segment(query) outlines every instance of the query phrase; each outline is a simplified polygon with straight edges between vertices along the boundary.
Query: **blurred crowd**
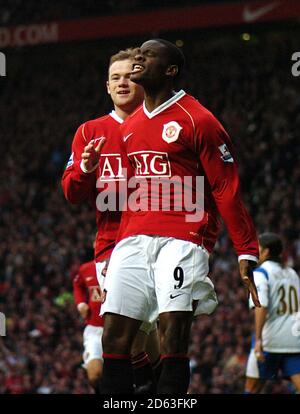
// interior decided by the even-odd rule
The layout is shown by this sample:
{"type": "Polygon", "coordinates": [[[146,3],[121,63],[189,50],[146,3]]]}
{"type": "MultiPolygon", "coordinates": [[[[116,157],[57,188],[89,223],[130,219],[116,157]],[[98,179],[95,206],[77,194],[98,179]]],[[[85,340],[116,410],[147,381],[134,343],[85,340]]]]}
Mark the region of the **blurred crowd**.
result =
{"type": "MultiPolygon", "coordinates": [[[[72,278],[78,264],[92,258],[92,241],[95,233],[94,212],[90,205],[72,206],[65,201],[60,186],[60,178],[70,153],[70,145],[76,129],[83,121],[104,114],[112,108],[104,88],[108,58],[121,47],[130,46],[130,42],[111,45],[95,42],[84,45],[49,46],[11,51],[8,57],[8,76],[0,79],[1,112],[0,125],[1,134],[0,147],[2,155],[0,174],[0,309],[6,316],[6,337],[0,337],[0,393],[53,393],[91,393],[82,365],[82,333],[84,325],[72,301],[72,278]]],[[[262,32],[252,36],[250,41],[244,42],[237,33],[229,34],[222,39],[201,34],[185,35],[183,47],[188,63],[182,86],[216,114],[228,130],[237,148],[244,197],[259,232],[268,230],[279,232],[285,241],[285,261],[300,271],[300,201],[299,180],[300,80],[291,76],[291,54],[295,51],[299,32],[292,35],[287,32],[262,32]]],[[[190,348],[191,364],[191,378],[190,393],[242,393],[246,361],[250,347],[253,319],[247,305],[246,293],[240,283],[235,253],[224,228],[211,259],[211,274],[219,299],[219,305],[213,316],[197,318],[193,325],[190,348]]],[[[287,393],[291,391],[282,379],[266,385],[265,392],[287,393]]]]}

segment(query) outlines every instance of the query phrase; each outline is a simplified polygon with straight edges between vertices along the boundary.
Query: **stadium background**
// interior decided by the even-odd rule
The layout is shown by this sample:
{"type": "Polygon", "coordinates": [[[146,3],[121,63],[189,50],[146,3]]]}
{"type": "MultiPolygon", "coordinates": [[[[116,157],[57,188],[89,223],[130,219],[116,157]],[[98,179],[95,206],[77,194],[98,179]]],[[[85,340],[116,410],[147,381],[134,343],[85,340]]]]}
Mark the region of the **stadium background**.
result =
{"type": "MultiPolygon", "coordinates": [[[[159,36],[178,43],[187,57],[187,67],[182,86],[216,114],[228,130],[237,148],[244,197],[259,232],[267,230],[279,232],[285,241],[285,260],[300,271],[300,196],[299,185],[300,78],[293,77],[291,71],[293,53],[300,50],[299,18],[284,18],[271,21],[214,26],[166,31],[162,30],[136,35],[31,45],[4,45],[0,46],[7,58],[7,77],[0,77],[1,112],[0,125],[1,166],[0,171],[0,309],[6,316],[6,337],[0,337],[0,393],[55,393],[91,393],[81,366],[83,324],[72,301],[72,276],[78,263],[92,259],[92,240],[95,232],[94,213],[87,205],[71,206],[65,201],[60,186],[60,178],[69,155],[71,140],[76,129],[83,121],[106,113],[113,106],[105,92],[106,70],[109,56],[122,48],[138,45],[146,39],[159,36]]],[[[191,361],[191,393],[240,393],[243,389],[245,367],[251,339],[252,318],[247,308],[247,298],[239,279],[235,255],[225,230],[223,230],[211,260],[211,274],[221,303],[213,316],[198,318],[193,325],[190,349],[191,361]]],[[[21,25],[98,16],[124,15],[161,9],[168,12],[177,7],[222,6],[225,1],[102,1],[40,1],[1,1],[0,25],[9,29],[21,25]]],[[[283,379],[265,387],[265,393],[287,393],[291,391],[283,379]]],[[[273,2],[246,2],[257,8],[273,2]]],[[[237,1],[231,4],[244,4],[237,1]]]]}

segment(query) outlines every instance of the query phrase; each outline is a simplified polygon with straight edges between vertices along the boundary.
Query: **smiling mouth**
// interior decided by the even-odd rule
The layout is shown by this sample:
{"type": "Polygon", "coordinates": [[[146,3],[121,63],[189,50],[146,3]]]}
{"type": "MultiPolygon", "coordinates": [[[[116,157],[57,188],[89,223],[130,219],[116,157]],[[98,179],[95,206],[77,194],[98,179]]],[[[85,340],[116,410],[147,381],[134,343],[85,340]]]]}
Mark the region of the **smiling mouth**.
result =
{"type": "Polygon", "coordinates": [[[131,74],[139,73],[143,71],[145,69],[142,65],[138,64],[133,64],[133,68],[131,74]]]}

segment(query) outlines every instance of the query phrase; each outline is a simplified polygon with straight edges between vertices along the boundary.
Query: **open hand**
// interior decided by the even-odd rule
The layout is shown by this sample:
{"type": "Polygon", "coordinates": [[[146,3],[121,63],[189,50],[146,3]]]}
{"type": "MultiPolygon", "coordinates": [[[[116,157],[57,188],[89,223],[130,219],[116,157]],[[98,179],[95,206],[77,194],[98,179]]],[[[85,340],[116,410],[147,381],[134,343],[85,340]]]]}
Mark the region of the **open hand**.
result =
{"type": "Polygon", "coordinates": [[[91,171],[95,168],[99,161],[101,150],[106,140],[104,137],[99,140],[98,146],[94,147],[95,140],[91,140],[88,144],[89,145],[85,146],[84,151],[81,156],[82,158],[83,166],[87,172],[91,171]]]}
{"type": "Polygon", "coordinates": [[[264,363],[265,357],[263,353],[262,342],[260,339],[255,342],[254,353],[257,360],[264,363]]]}

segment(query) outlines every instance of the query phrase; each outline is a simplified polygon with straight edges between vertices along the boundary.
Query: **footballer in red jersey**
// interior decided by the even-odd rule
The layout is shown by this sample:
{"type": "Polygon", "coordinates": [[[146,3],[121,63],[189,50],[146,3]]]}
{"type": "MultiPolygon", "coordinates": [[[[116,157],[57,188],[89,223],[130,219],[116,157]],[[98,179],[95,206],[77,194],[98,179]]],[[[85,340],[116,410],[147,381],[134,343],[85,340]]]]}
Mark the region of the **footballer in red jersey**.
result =
{"type": "Polygon", "coordinates": [[[219,121],[197,101],[183,91],[174,92],[174,82],[184,65],[184,56],[178,48],[169,42],[159,39],[145,42],[136,54],[131,76],[131,80],[144,87],[145,93],[144,105],[136,110],[121,127],[125,149],[125,155],[133,165],[135,178],[140,181],[139,196],[143,208],[132,210],[128,199],[128,206],[132,211],[126,216],[127,226],[121,226],[117,244],[112,254],[105,284],[106,298],[101,311],[106,315],[103,339],[104,361],[102,384],[104,393],[132,392],[132,384],[123,382],[112,373],[121,372],[125,376],[130,367],[124,356],[141,321],[152,319],[158,307],[161,344],[163,356],[162,371],[158,385],[158,393],[186,393],[190,375],[187,354],[192,317],[199,303],[208,301],[212,291],[208,274],[208,258],[217,238],[220,214],[226,225],[238,256],[240,272],[244,285],[248,288],[256,306],[260,306],[252,272],[258,257],[258,243],[254,226],[241,198],[237,164],[231,140],[219,121]],[[203,178],[203,207],[196,219],[191,218],[189,208],[181,196],[185,189],[192,199],[196,194],[198,176],[203,178]],[[160,190],[156,182],[168,183],[172,179],[171,191],[160,190]],[[157,200],[170,202],[169,209],[157,208],[157,200]],[[122,341],[117,339],[122,331],[122,341]]]}
{"type": "Polygon", "coordinates": [[[95,261],[91,261],[81,265],[78,272],[73,279],[73,286],[74,300],[77,306],[78,311],[85,320],[86,326],[83,334],[84,354],[83,352],[84,367],[86,368],[89,381],[93,388],[96,389],[98,385],[98,381],[102,371],[102,345],[101,341],[103,330],[103,318],[99,316],[101,304],[101,291],[98,283],[96,271],[95,261]]]}
{"type": "Polygon", "coordinates": [[[105,187],[105,183],[115,182],[117,187],[119,182],[123,180],[120,147],[121,136],[119,129],[126,116],[134,110],[141,102],[143,95],[143,89],[130,82],[126,77],[130,60],[118,57],[110,66],[110,79],[108,85],[108,90],[115,104],[115,109],[108,115],[86,122],[79,127],[74,137],[72,145],[72,153],[62,178],[62,187],[67,200],[75,204],[88,200],[96,207],[96,216],[97,232],[95,250],[95,259],[97,263],[109,258],[114,246],[121,219],[121,213],[118,208],[101,211],[101,206],[96,205],[97,197],[105,187]]]}
{"type": "MultiPolygon", "coordinates": [[[[95,244],[95,257],[97,276],[100,288],[103,284],[103,274],[115,244],[121,217],[118,201],[119,184],[124,180],[122,173],[123,164],[128,168],[127,162],[121,164],[121,156],[120,149],[121,141],[120,126],[128,115],[142,103],[144,93],[142,87],[130,81],[130,76],[132,65],[132,50],[126,50],[113,55],[110,60],[107,85],[107,90],[114,104],[114,110],[108,115],[86,122],[79,127],[73,139],[71,155],[62,178],[62,187],[67,200],[75,204],[89,200],[95,207],[96,211],[97,233],[95,244]],[[112,206],[105,204],[102,195],[112,191],[112,200],[117,202],[112,206]],[[112,190],[110,186],[113,182],[114,186],[112,190]]],[[[131,350],[132,355],[130,355],[135,374],[135,383],[137,388],[153,376],[152,369],[147,355],[144,351],[146,346],[150,345],[151,355],[149,356],[151,361],[159,359],[159,346],[154,324],[145,323],[141,326],[131,350]]],[[[86,309],[85,305],[79,305],[80,308],[86,309]]],[[[100,335],[98,341],[102,341],[100,335]]]]}

